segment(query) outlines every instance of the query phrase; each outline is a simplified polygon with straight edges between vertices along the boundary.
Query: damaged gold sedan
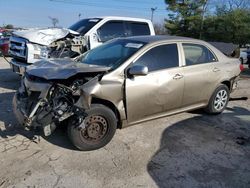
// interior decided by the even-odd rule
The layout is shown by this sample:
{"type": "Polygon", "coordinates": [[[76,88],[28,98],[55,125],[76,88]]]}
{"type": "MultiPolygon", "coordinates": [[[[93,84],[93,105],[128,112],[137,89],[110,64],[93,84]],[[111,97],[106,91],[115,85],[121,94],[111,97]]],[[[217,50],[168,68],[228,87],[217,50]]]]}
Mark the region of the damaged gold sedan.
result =
{"type": "Polygon", "coordinates": [[[143,36],[120,39],[115,39],[99,47],[89,51],[73,61],[69,59],[58,59],[38,62],[28,68],[19,89],[13,99],[14,111],[19,122],[26,127],[40,127],[46,136],[50,135],[63,121],[68,125],[68,135],[73,144],[80,150],[93,150],[105,146],[113,137],[117,128],[121,128],[148,120],[195,109],[204,108],[206,112],[213,114],[219,114],[226,108],[231,90],[236,88],[238,75],[240,74],[240,60],[228,58],[213,46],[205,42],[188,38],[164,36],[143,36]]]}

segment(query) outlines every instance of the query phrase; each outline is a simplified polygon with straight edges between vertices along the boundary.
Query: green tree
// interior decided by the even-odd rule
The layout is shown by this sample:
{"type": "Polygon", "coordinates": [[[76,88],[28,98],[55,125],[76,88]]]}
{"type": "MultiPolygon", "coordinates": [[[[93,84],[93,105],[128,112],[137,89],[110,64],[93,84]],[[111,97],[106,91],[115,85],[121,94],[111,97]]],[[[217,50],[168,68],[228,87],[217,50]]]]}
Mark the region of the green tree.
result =
{"type": "Polygon", "coordinates": [[[200,38],[202,33],[204,13],[206,9],[208,0],[165,0],[166,5],[167,3],[167,9],[172,13],[168,14],[169,19],[166,19],[165,24],[169,34],[175,35],[186,36],[190,36],[194,38],[200,38]]]}
{"type": "Polygon", "coordinates": [[[51,20],[53,27],[57,27],[55,26],[59,23],[59,19],[57,18],[51,17],[49,16],[50,21],[51,20]]]}
{"type": "MultiPolygon", "coordinates": [[[[250,43],[250,11],[249,7],[250,1],[242,0],[226,0],[219,4],[219,5],[214,12],[214,9],[207,11],[208,0],[165,0],[168,10],[171,12],[168,16],[170,17],[165,21],[165,25],[169,34],[174,35],[186,36],[194,38],[200,38],[204,40],[211,41],[231,42],[242,45],[250,43]]],[[[212,3],[212,0],[209,0],[210,4],[212,3]]],[[[213,0],[214,3],[217,0],[213,0]]]]}
{"type": "Polygon", "coordinates": [[[250,10],[244,9],[227,10],[223,10],[220,8],[218,8],[216,14],[212,16],[208,16],[204,21],[204,35],[206,40],[211,41],[231,42],[242,45],[249,43],[250,43],[250,10]]]}
{"type": "Polygon", "coordinates": [[[13,29],[14,27],[12,24],[8,24],[4,27],[7,29],[13,29]]]}

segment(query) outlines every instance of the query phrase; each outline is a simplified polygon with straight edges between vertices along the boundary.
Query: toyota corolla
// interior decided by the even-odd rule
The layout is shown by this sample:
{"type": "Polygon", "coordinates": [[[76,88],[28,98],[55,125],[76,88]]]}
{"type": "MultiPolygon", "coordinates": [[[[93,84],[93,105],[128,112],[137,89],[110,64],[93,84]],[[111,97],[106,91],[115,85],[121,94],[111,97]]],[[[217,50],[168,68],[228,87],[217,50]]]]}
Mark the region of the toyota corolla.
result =
{"type": "Polygon", "coordinates": [[[74,146],[81,150],[93,150],[105,146],[113,137],[117,128],[123,128],[137,123],[191,110],[202,108],[209,114],[220,114],[226,108],[230,94],[237,86],[237,79],[240,73],[240,60],[227,57],[214,47],[206,42],[189,38],[164,36],[140,36],[113,40],[101,46],[87,52],[75,60],[65,59],[43,60],[28,67],[19,89],[13,99],[14,111],[19,122],[26,127],[41,128],[46,136],[50,135],[56,127],[63,123],[68,125],[68,135],[74,146]]]}

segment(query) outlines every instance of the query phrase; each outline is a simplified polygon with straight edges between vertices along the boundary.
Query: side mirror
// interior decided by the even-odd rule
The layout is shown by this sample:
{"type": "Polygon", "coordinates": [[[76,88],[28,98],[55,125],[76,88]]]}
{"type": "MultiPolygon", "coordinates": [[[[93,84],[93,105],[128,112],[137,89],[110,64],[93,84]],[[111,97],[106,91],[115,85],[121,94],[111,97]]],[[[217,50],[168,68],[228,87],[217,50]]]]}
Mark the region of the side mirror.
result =
{"type": "Polygon", "coordinates": [[[144,76],[148,74],[148,68],[147,66],[139,65],[134,65],[128,69],[128,74],[132,76],[144,76]]]}

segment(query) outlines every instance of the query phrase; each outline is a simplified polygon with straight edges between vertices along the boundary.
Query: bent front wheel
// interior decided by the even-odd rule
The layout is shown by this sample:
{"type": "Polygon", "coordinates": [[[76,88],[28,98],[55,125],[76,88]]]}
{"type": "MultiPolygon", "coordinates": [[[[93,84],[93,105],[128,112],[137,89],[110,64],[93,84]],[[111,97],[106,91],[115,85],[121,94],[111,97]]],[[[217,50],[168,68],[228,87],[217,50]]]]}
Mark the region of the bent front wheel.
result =
{"type": "Polygon", "coordinates": [[[98,149],[104,146],[110,142],[114,135],[117,127],[117,119],[113,111],[107,107],[103,105],[99,104],[93,104],[90,109],[85,112],[89,115],[84,119],[84,126],[82,127],[72,122],[73,120],[69,121],[68,130],[68,135],[70,139],[74,146],[81,150],[86,151],[88,151],[98,149]]]}

